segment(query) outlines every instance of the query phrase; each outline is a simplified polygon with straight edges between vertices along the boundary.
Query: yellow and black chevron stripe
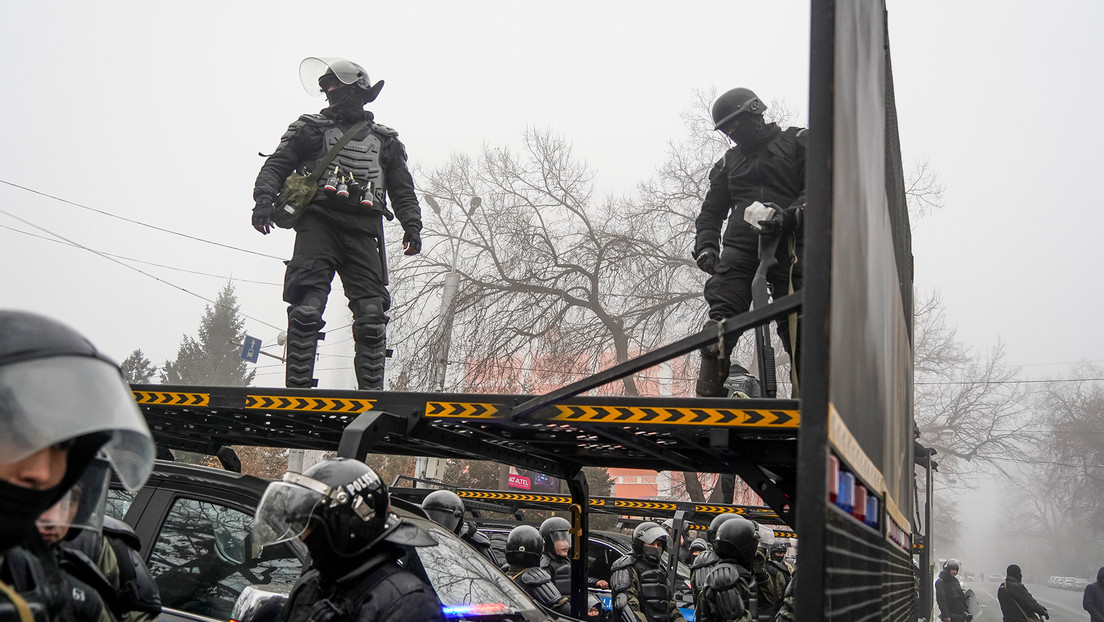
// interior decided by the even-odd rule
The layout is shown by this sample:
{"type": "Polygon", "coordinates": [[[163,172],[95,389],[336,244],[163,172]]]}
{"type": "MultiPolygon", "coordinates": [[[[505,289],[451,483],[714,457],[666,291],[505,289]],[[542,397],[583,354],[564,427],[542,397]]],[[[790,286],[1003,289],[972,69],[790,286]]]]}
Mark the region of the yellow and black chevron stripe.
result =
{"type": "Polygon", "coordinates": [[[204,393],[167,392],[149,391],[132,391],[133,396],[138,404],[143,405],[176,406],[209,406],[210,394],[204,393]]]}
{"type": "Polygon", "coordinates": [[[559,405],[551,419],[555,421],[579,423],[606,423],[668,425],[788,428],[799,428],[800,414],[798,410],[781,410],[717,408],[600,406],[575,405],[559,405]]]}
{"type": "Polygon", "coordinates": [[[255,410],[299,411],[344,414],[358,414],[372,409],[377,400],[354,398],[293,397],[270,395],[247,395],[245,408],[255,410]]]}
{"type": "Polygon", "coordinates": [[[504,501],[514,501],[569,505],[571,502],[569,497],[562,495],[546,495],[484,491],[458,490],[456,492],[459,497],[466,498],[483,500],[504,501]]]}
{"type": "Polygon", "coordinates": [[[495,418],[499,410],[498,405],[489,403],[445,402],[436,402],[432,401],[426,403],[425,415],[429,417],[476,419],[486,419],[495,418]]]}

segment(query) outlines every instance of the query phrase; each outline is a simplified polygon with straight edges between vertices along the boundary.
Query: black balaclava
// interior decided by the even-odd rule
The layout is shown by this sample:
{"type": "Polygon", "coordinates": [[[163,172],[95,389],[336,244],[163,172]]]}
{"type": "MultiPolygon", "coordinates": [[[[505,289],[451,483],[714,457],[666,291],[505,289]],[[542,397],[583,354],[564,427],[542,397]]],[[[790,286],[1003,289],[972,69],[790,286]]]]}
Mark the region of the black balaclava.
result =
{"type": "Polygon", "coordinates": [[[743,113],[738,116],[739,124],[727,135],[746,153],[756,152],[765,146],[767,142],[776,135],[779,129],[776,124],[768,123],[761,114],[743,113]]]}
{"type": "Polygon", "coordinates": [[[1100,585],[1104,586],[1104,567],[1101,567],[1098,571],[1097,577],[1097,581],[1100,585]]]}
{"type": "Polygon", "coordinates": [[[1007,578],[1012,579],[1018,582],[1022,582],[1022,572],[1020,567],[1016,564],[1012,564],[1007,567],[1006,572],[1007,578]]]}
{"type": "Polygon", "coordinates": [[[100,448],[111,436],[107,433],[93,433],[76,439],[68,450],[66,474],[59,485],[45,490],[28,488],[0,480],[0,553],[9,548],[38,539],[38,532],[35,522],[38,517],[58,501],[79,480],[85,469],[96,455],[100,448]]]}
{"type": "MultiPolygon", "coordinates": [[[[364,118],[365,111],[363,109],[364,104],[362,91],[357,86],[341,84],[336,88],[324,92],[330,106],[322,111],[324,115],[334,118],[337,122],[357,122],[364,118]]],[[[325,78],[320,79],[320,84],[324,84],[325,78]]]]}

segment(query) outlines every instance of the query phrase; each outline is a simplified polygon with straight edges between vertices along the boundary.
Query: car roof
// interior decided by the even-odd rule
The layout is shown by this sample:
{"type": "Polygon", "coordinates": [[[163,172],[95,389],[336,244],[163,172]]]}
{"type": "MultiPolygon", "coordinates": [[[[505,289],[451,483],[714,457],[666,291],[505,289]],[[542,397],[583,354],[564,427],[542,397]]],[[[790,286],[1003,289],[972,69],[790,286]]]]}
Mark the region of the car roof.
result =
{"type": "Polygon", "coordinates": [[[214,467],[164,460],[156,460],[149,481],[169,481],[201,484],[208,486],[213,484],[253,497],[260,498],[269,484],[269,480],[249,475],[214,467]]]}

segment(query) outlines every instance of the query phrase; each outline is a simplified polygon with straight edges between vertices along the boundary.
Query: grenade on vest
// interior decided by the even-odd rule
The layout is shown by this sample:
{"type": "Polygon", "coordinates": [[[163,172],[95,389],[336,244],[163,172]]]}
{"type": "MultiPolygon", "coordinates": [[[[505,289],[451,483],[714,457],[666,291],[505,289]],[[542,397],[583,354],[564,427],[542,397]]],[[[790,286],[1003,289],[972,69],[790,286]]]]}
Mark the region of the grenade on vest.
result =
{"type": "Polygon", "coordinates": [[[369,208],[373,207],[373,185],[371,181],[368,181],[365,187],[364,186],[362,197],[359,204],[363,207],[369,208]]]}
{"type": "Polygon", "coordinates": [[[338,198],[345,199],[349,198],[349,189],[344,176],[342,176],[339,183],[337,187],[336,194],[338,198]]]}
{"type": "Polygon", "coordinates": [[[330,175],[325,184],[324,191],[327,196],[333,198],[337,192],[337,187],[339,184],[338,174],[339,170],[335,164],[334,170],[330,175]]]}

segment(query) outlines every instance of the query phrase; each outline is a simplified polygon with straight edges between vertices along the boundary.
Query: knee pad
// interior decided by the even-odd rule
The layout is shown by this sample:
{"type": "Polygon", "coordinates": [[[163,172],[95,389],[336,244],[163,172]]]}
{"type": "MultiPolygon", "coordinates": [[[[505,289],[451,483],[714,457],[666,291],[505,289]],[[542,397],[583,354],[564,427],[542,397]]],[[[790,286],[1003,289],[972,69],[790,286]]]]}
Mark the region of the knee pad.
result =
{"type": "Polygon", "coordinates": [[[316,307],[308,305],[290,306],[288,310],[289,326],[289,333],[292,332],[308,335],[317,334],[324,325],[321,310],[316,307]]]}
{"type": "Polygon", "coordinates": [[[369,298],[358,302],[354,307],[354,318],[352,330],[355,343],[368,346],[379,346],[385,343],[386,337],[386,328],[389,318],[383,311],[382,300],[377,298],[369,298]]]}

